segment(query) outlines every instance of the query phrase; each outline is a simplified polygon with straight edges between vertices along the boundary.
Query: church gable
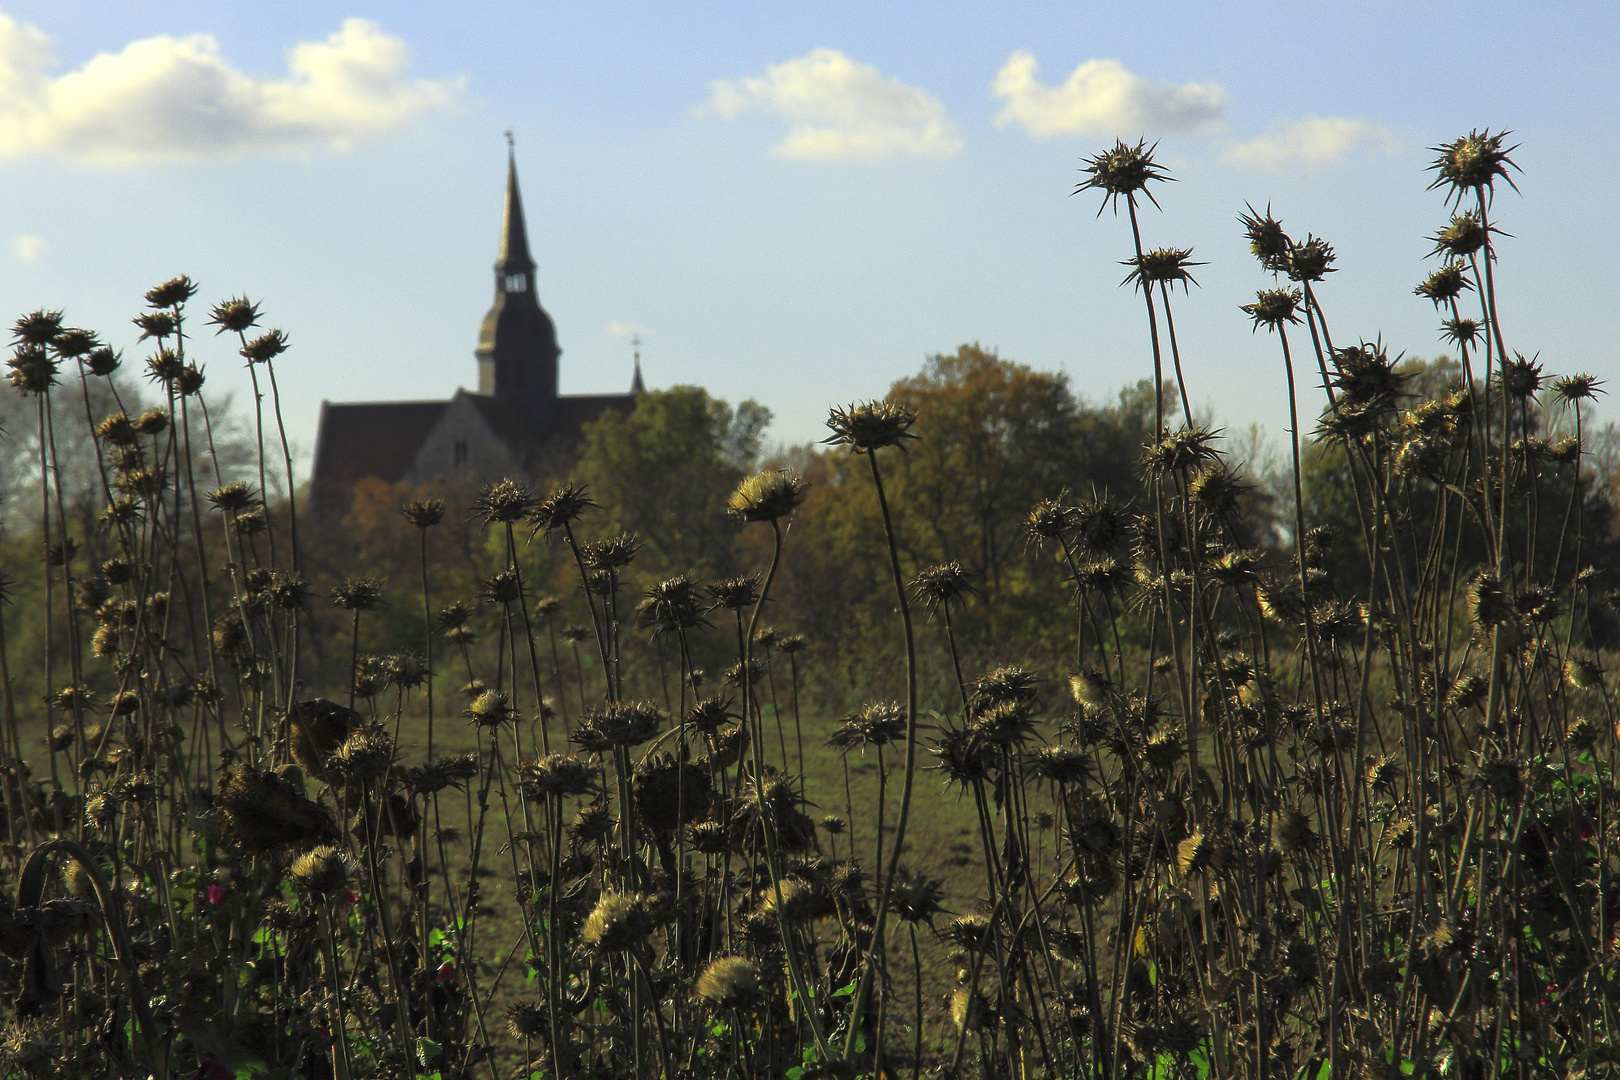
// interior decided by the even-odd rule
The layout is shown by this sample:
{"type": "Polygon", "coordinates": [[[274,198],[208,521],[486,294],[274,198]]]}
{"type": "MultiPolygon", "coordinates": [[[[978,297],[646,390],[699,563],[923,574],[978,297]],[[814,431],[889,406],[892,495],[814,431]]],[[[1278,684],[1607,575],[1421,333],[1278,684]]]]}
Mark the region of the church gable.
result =
{"type": "Polygon", "coordinates": [[[481,407],[477,396],[462,391],[450,401],[418,449],[404,480],[413,485],[437,482],[448,483],[522,473],[525,456],[521,441],[514,443],[515,432],[501,430],[504,425],[492,421],[491,410],[481,407]]]}

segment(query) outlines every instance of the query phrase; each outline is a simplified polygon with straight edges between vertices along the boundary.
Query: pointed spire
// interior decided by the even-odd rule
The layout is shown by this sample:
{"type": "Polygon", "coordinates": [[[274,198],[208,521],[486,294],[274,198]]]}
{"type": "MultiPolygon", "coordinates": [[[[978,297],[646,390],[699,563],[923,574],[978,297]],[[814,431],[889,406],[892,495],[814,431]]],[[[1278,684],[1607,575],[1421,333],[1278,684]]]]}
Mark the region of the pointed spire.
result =
{"type": "Polygon", "coordinates": [[[632,337],[634,364],[634,371],[632,385],[630,391],[631,395],[639,395],[645,393],[645,389],[640,362],[640,347],[641,341],[638,333],[632,337]]]}
{"type": "Polygon", "coordinates": [[[524,215],[515,164],[514,140],[509,130],[506,134],[509,150],[509,163],[503,228],[499,256],[494,268],[503,275],[533,272],[536,265],[530,256],[524,215]]]}

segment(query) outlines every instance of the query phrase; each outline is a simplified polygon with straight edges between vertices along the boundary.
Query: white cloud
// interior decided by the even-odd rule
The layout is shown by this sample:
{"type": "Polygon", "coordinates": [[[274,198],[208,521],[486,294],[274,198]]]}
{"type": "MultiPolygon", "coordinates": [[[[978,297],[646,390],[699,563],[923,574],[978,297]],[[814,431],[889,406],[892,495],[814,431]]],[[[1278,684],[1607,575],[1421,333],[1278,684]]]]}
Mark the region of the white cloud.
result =
{"type": "Polygon", "coordinates": [[[606,327],[606,333],[611,337],[627,338],[638,335],[642,329],[637,324],[615,321],[610,321],[606,327]]]}
{"type": "Polygon", "coordinates": [[[700,111],[730,119],[751,111],[775,115],[788,122],[788,136],[774,148],[781,156],[820,160],[859,159],[872,160],[900,155],[943,158],[959,153],[963,144],[941,101],[928,92],[882,74],[876,67],[853,60],[836,49],[818,48],[803,57],[769,66],[763,76],[712,82],[710,99],[700,111]]]}
{"type": "Polygon", "coordinates": [[[1352,150],[1362,146],[1388,151],[1395,146],[1395,139],[1388,130],[1378,125],[1352,118],[1311,116],[1299,121],[1280,121],[1272,125],[1265,134],[1245,142],[1231,144],[1223,153],[1221,159],[1225,163],[1253,170],[1275,172],[1337,164],[1352,150]]]}
{"type": "Polygon", "coordinates": [[[52,63],[50,40],[41,32],[0,13],[0,157],[45,153],[106,163],[161,159],[201,160],[263,150],[282,151],[324,146],[339,150],[395,129],[415,113],[447,104],[462,86],[461,80],[438,82],[405,79],[406,44],[367,20],[351,18],[323,41],[300,42],[289,49],[284,77],[261,78],[238,71],[222,55],[213,35],[157,36],[132,42],[116,53],[99,53],[77,69],[58,76],[46,74],[52,63]]]}
{"type": "Polygon", "coordinates": [[[18,235],[13,242],[13,249],[16,259],[23,264],[33,263],[47,248],[46,241],[41,237],[30,235],[18,235]]]}
{"type": "Polygon", "coordinates": [[[1227,94],[1217,83],[1188,83],[1180,86],[1151,82],[1127,70],[1117,59],[1091,59],[1079,65],[1060,86],[1038,82],[1039,65],[1031,53],[1021,50],[1013,53],[997,74],[991,88],[993,96],[1006,102],[996,118],[997,125],[1018,124],[1034,137],[1047,138],[1077,134],[1126,137],[1201,132],[1221,127],[1227,94]]]}

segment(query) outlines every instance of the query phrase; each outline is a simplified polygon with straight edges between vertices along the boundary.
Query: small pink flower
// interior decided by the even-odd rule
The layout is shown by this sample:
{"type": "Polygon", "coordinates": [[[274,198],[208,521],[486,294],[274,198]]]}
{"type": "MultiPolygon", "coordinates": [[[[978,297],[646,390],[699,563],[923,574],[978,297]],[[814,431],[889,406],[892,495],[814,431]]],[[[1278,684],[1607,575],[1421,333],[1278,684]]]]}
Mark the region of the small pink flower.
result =
{"type": "Polygon", "coordinates": [[[359,901],[360,897],[360,892],[353,890],[349,890],[343,895],[339,896],[337,903],[339,910],[346,909],[359,901]]]}
{"type": "Polygon", "coordinates": [[[224,904],[229,894],[227,886],[217,883],[207,885],[206,896],[208,901],[213,907],[218,907],[224,904]]]}
{"type": "Polygon", "coordinates": [[[445,983],[454,981],[457,973],[453,964],[447,961],[439,966],[435,973],[435,977],[436,981],[445,983]]]}

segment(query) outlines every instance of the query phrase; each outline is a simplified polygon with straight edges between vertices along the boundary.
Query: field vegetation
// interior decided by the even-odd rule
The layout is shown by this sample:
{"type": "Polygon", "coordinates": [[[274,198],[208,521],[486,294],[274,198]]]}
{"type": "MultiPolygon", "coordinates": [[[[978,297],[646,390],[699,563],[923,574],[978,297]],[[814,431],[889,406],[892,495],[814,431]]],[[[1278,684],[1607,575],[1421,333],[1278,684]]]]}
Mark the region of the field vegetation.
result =
{"type": "Polygon", "coordinates": [[[1198,346],[1181,351],[1173,311],[1196,300],[1193,252],[1145,242],[1166,173],[1149,146],[1120,143],[1086,160],[1078,193],[1099,200],[1143,303],[1145,370],[1107,403],[975,344],[935,357],[881,400],[832,407],[824,445],[767,450],[768,411],[677,386],[590,425],[578,450],[524,478],[416,489],[364,481],[342,520],[316,520],[299,494],[275,375],[290,341],[240,296],[204,308],[184,276],[154,287],[138,317],[143,367],[45,309],[16,320],[0,451],[5,604],[0,606],[0,993],[7,1001],[0,1069],[4,1076],[307,1080],[587,1077],[946,1077],[1237,1078],[1610,1076],[1620,1067],[1614,698],[1606,674],[1620,640],[1614,501],[1620,439],[1594,416],[1604,387],[1589,374],[1548,372],[1498,320],[1496,203],[1516,171],[1503,135],[1477,131],[1435,147],[1433,266],[1412,301],[1434,306],[1447,355],[1407,360],[1331,311],[1334,248],[1249,206],[1236,216],[1256,258],[1256,299],[1239,312],[1272,346],[1290,400],[1281,452],[1197,417],[1198,346]],[[209,400],[204,362],[236,353],[253,373],[254,401],[209,400]]]}

